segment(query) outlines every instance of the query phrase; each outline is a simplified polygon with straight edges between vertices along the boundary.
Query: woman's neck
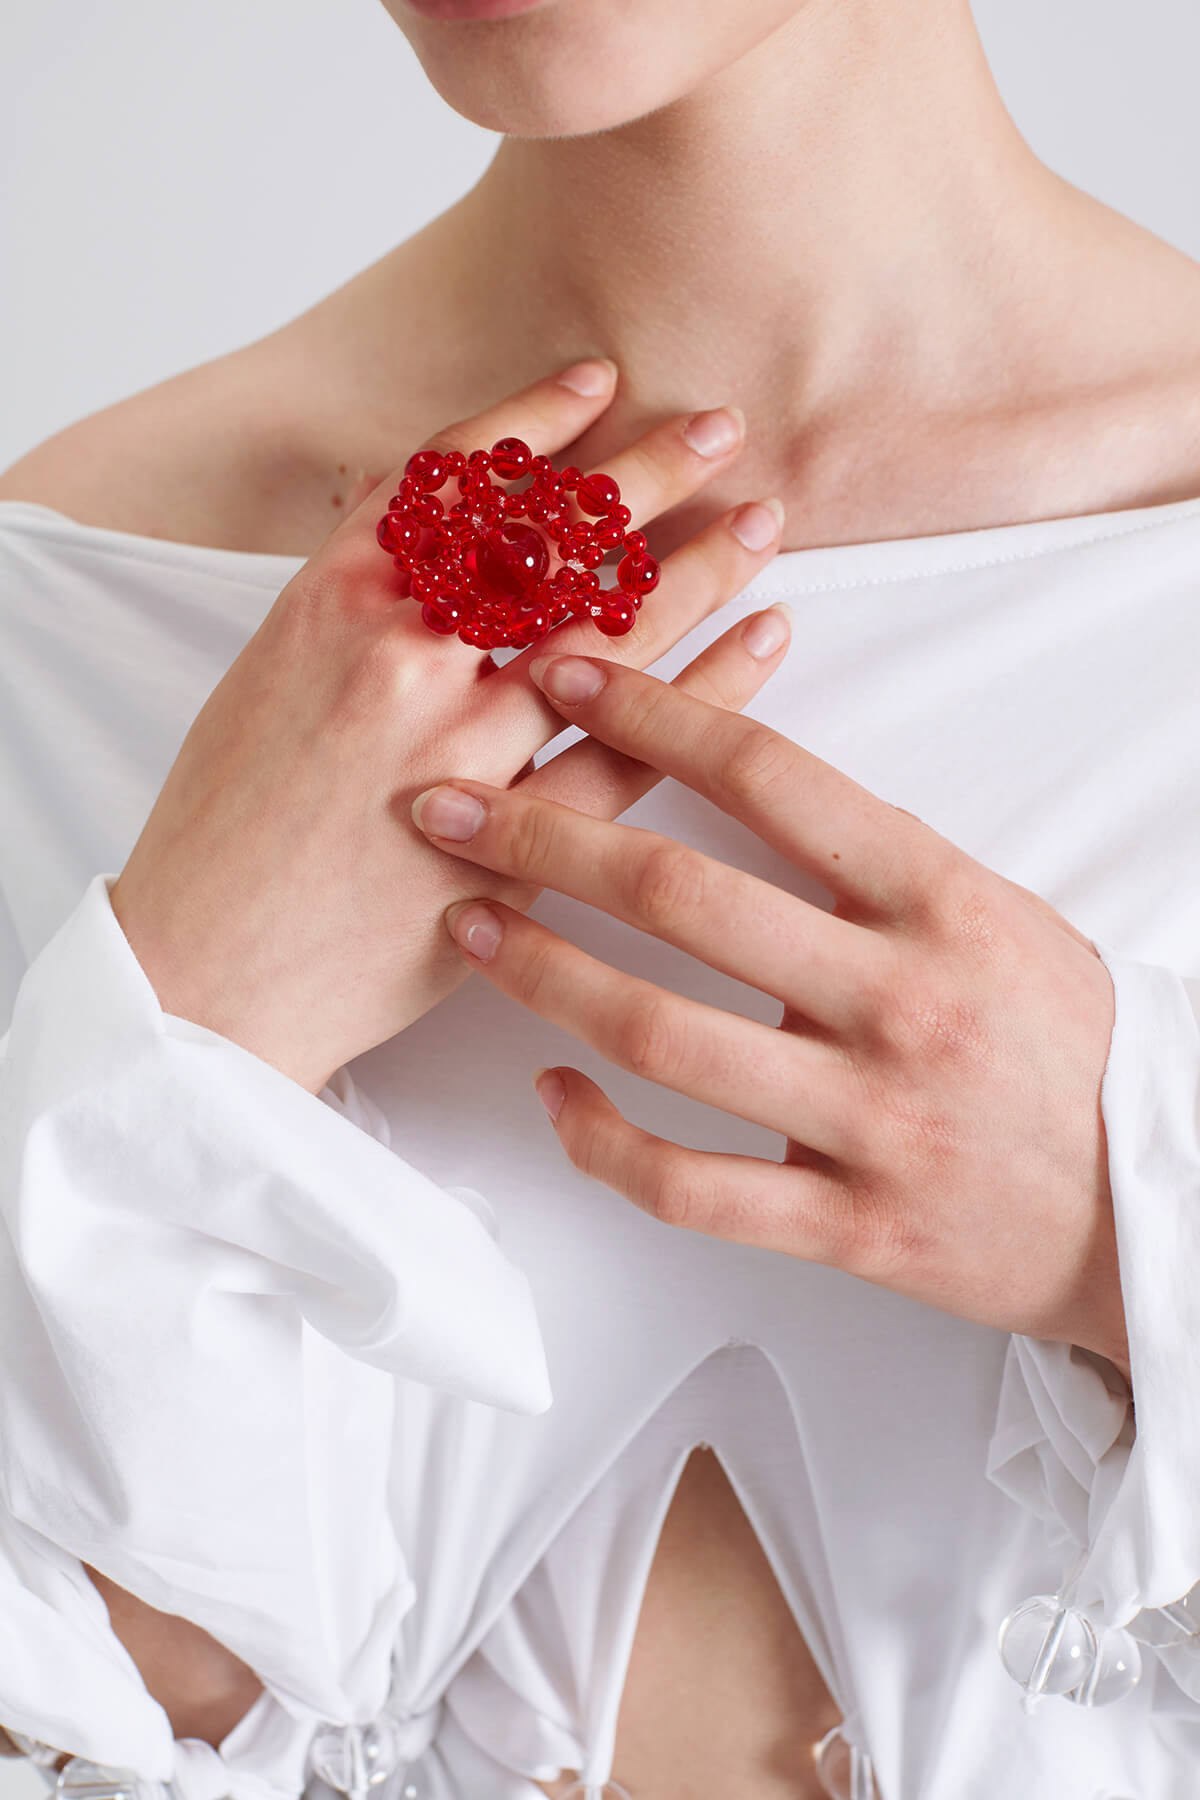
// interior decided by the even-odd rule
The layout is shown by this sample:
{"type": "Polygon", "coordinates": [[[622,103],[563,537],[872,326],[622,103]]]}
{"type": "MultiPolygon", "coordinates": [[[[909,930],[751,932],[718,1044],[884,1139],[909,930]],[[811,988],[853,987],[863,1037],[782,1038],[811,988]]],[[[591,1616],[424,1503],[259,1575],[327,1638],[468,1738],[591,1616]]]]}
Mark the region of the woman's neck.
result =
{"type": "Polygon", "coordinates": [[[967,0],[817,0],[696,91],[627,126],[578,138],[504,139],[484,176],[460,202],[350,285],[360,341],[370,347],[376,414],[399,425],[447,403],[455,418],[585,353],[611,354],[622,370],[616,401],[572,454],[595,465],[652,420],[693,407],[736,402],[748,415],[748,446],[729,471],[657,527],[660,553],[735,499],[779,492],[789,509],[785,546],[912,534],[1102,508],[1115,496],[1099,467],[1056,478],[1055,419],[1066,441],[1095,427],[1087,408],[1147,338],[1147,265],[1196,312],[1196,265],[1055,175],[1034,155],[1007,112],[988,67],[967,0]],[[416,338],[429,352],[418,375],[404,344],[416,338]]]}
{"type": "Polygon", "coordinates": [[[480,183],[449,216],[473,271],[480,327],[527,364],[593,350],[615,356],[633,395],[652,412],[735,399],[758,417],[817,417],[861,394],[886,395],[898,376],[928,393],[961,398],[958,351],[1009,306],[1032,264],[1028,214],[1059,185],[1021,139],[996,90],[965,0],[857,4],[842,0],[808,7],[751,53],[686,97],[626,127],[575,139],[505,139],[480,183]]]}

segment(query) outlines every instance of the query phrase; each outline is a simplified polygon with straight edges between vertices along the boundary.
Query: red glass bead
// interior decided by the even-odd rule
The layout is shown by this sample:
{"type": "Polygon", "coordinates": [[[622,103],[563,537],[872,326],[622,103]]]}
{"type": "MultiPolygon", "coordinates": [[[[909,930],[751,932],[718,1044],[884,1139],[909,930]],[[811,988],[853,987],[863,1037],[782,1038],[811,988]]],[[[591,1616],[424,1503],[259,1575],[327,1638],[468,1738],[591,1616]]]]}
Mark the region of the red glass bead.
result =
{"type": "Polygon", "coordinates": [[[492,466],[491,457],[488,451],[481,449],[477,449],[468,454],[465,472],[471,474],[476,478],[481,474],[486,474],[492,466]]]}
{"type": "Polygon", "coordinates": [[[461,623],[461,611],[455,607],[443,607],[427,600],[422,606],[421,618],[424,624],[430,629],[440,634],[449,635],[457,632],[461,623]]]}
{"type": "Polygon", "coordinates": [[[641,530],[625,531],[624,541],[627,552],[637,555],[647,550],[647,537],[641,530]]]}
{"type": "Polygon", "coordinates": [[[404,471],[406,477],[413,482],[415,487],[430,490],[440,487],[446,478],[447,472],[443,455],[435,450],[421,450],[410,457],[404,471]]]}
{"type": "Polygon", "coordinates": [[[493,469],[503,479],[516,479],[528,471],[532,458],[532,452],[526,443],[516,437],[507,437],[497,441],[492,447],[491,456],[493,469]]]}
{"type": "Polygon", "coordinates": [[[545,523],[555,516],[556,508],[554,501],[535,490],[530,490],[525,497],[525,512],[531,521],[545,523]]]}
{"type": "Polygon", "coordinates": [[[377,525],[377,538],[381,546],[392,554],[413,548],[419,542],[420,530],[415,520],[406,513],[388,511],[377,525]]]}
{"type": "Polygon", "coordinates": [[[465,470],[467,460],[464,454],[457,450],[451,450],[444,453],[444,460],[448,476],[456,476],[465,470]]]}
{"type": "Polygon", "coordinates": [[[607,514],[620,500],[620,490],[617,483],[609,476],[602,473],[595,473],[585,477],[579,484],[576,496],[579,505],[586,513],[594,515],[607,514]]]}
{"type": "Polygon", "coordinates": [[[615,599],[606,598],[601,604],[593,604],[590,610],[597,626],[605,635],[612,636],[624,635],[632,628],[637,616],[637,607],[628,597],[622,595],[615,599]]]}
{"type": "Polygon", "coordinates": [[[659,578],[659,566],[655,560],[645,555],[627,554],[617,568],[618,585],[627,592],[644,595],[657,586],[659,578]]]}
{"type": "Polygon", "coordinates": [[[526,648],[539,641],[550,629],[550,608],[540,605],[519,610],[512,620],[508,641],[513,647],[526,648]]]}
{"type": "Polygon", "coordinates": [[[594,528],[594,536],[597,543],[606,550],[614,548],[622,543],[623,535],[622,527],[616,522],[606,519],[601,519],[594,528]]]}
{"type": "Polygon", "coordinates": [[[460,565],[454,564],[447,566],[443,564],[439,569],[438,578],[441,602],[455,601],[466,602],[472,598],[472,590],[466,575],[460,565]]]}
{"type": "Polygon", "coordinates": [[[547,573],[549,562],[549,551],[544,537],[531,527],[513,523],[506,525],[501,533],[492,534],[478,542],[466,552],[463,561],[466,574],[485,598],[493,602],[527,598],[547,573]]]}
{"type": "Polygon", "coordinates": [[[611,510],[609,516],[621,524],[622,528],[628,527],[631,522],[632,514],[629,508],[623,504],[617,504],[611,510]]]}
{"type": "Polygon", "coordinates": [[[579,483],[583,479],[581,471],[573,465],[569,465],[560,471],[560,478],[565,488],[572,490],[576,489],[579,483]]]}
{"type": "Polygon", "coordinates": [[[431,526],[443,517],[445,509],[442,500],[434,493],[426,491],[419,495],[412,504],[412,514],[421,526],[431,526]]]}
{"type": "Polygon", "coordinates": [[[427,568],[416,568],[412,574],[411,591],[413,598],[423,602],[437,600],[439,593],[439,578],[427,568]]]}

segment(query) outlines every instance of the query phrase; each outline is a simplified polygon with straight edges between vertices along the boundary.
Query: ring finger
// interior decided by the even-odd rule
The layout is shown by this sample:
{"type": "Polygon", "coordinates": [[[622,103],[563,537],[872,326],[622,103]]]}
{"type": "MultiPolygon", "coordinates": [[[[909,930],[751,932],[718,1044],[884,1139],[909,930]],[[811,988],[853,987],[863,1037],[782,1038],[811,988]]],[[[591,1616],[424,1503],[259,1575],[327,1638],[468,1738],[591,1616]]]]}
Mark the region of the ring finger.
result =
{"type": "Polygon", "coordinates": [[[540,720],[539,746],[561,733],[564,721],[528,677],[530,662],[547,654],[595,654],[639,668],[647,667],[744,588],[772,557],[778,545],[783,516],[782,502],[773,499],[740,504],[708,525],[663,560],[659,584],[643,605],[630,632],[616,638],[602,639],[591,619],[568,620],[539,642],[510,660],[493,682],[491,699],[510,711],[515,725],[540,720]]]}
{"type": "Polygon", "coordinates": [[[466,900],[447,909],[450,933],[468,961],[513,999],[633,1073],[788,1137],[839,1160],[854,1156],[858,1147],[857,1116],[838,1056],[822,1044],[673,993],[604,964],[537,922],[500,904],[466,900]]]}

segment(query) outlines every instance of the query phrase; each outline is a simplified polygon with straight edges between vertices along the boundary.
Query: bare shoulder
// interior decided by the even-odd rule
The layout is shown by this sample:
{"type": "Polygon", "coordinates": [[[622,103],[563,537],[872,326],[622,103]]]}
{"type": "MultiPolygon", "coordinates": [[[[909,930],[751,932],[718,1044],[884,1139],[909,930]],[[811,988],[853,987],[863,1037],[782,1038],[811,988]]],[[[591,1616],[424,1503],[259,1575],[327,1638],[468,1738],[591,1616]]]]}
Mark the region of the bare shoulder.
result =
{"type": "Polygon", "coordinates": [[[26,500],[50,507],[81,523],[164,540],[237,550],[308,556],[345,512],[359,472],[350,455],[306,427],[280,355],[266,339],[213,360],[103,408],[54,433],[0,473],[0,500],[26,500]]]}

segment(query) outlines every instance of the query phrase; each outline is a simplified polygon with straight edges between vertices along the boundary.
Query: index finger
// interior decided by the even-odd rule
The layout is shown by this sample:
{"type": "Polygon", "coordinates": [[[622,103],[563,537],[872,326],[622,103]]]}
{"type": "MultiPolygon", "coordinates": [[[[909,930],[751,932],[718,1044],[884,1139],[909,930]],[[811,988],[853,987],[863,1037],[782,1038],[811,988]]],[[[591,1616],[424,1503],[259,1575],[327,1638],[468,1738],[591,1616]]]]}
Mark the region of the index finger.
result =
{"type": "Polygon", "coordinates": [[[882,918],[905,916],[926,905],[939,872],[930,862],[935,845],[951,854],[953,847],[915,817],[890,804],[782,734],[760,722],[719,708],[631,667],[602,659],[572,655],[540,658],[530,664],[529,675],[563,716],[609,746],[682,782],[751,828],[763,841],[862,912],[882,918]]]}
{"type": "Polygon", "coordinates": [[[515,436],[537,445],[540,453],[549,454],[575,441],[599,416],[613,399],[618,373],[616,364],[606,357],[585,360],[533,383],[476,414],[452,423],[406,450],[404,461],[379,482],[331,534],[328,543],[365,534],[374,547],[376,526],[401,478],[409,457],[418,449],[459,450],[465,454],[478,447],[488,449],[500,437],[515,436]]]}

